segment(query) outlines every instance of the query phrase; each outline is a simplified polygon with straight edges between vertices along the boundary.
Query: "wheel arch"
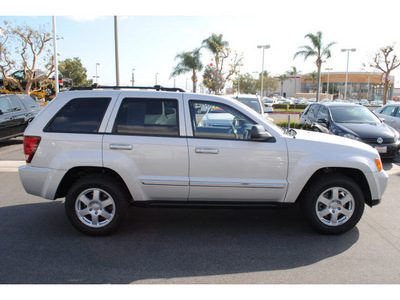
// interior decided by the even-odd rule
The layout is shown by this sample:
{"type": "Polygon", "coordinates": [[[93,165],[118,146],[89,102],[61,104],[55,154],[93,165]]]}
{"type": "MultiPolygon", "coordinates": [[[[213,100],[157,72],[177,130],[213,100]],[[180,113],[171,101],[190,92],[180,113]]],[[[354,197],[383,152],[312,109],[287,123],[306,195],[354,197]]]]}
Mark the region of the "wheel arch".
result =
{"type": "Polygon", "coordinates": [[[81,167],[75,167],[71,169],[65,174],[58,187],[56,192],[55,199],[62,198],[66,196],[71,186],[79,179],[90,175],[97,174],[102,174],[107,175],[117,180],[122,184],[126,191],[130,196],[130,200],[132,203],[133,198],[126,184],[119,174],[113,170],[108,168],[100,167],[79,166],[81,167]]]}
{"type": "Polygon", "coordinates": [[[316,171],[309,179],[305,185],[297,198],[296,203],[300,203],[304,197],[304,196],[310,187],[318,179],[322,176],[334,174],[342,175],[355,181],[360,187],[364,197],[366,203],[371,206],[372,199],[369,185],[367,179],[362,171],[357,169],[352,168],[334,167],[328,167],[326,168],[322,168],[316,171]]]}

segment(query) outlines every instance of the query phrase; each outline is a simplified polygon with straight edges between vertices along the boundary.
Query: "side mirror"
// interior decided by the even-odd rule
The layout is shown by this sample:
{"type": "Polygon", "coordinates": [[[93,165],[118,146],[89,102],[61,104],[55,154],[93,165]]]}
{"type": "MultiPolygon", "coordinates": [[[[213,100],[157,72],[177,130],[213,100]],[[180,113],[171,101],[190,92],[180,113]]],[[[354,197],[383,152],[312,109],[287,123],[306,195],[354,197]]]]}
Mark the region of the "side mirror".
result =
{"type": "Polygon", "coordinates": [[[273,136],[267,131],[265,129],[262,125],[253,125],[251,129],[251,140],[258,141],[266,141],[273,138],[273,136]]]}

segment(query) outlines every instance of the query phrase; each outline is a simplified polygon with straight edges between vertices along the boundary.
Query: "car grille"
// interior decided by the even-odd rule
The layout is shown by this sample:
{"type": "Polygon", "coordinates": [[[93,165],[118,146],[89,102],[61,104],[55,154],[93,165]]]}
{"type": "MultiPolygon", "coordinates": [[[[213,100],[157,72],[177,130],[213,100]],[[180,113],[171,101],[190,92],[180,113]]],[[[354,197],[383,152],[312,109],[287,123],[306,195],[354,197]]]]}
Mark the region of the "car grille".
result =
{"type": "MultiPolygon", "coordinates": [[[[377,143],[377,138],[366,138],[361,140],[364,141],[362,142],[369,144],[379,145],[378,141],[377,143]]],[[[383,138],[383,140],[382,144],[390,144],[395,142],[394,138],[383,138]]]]}

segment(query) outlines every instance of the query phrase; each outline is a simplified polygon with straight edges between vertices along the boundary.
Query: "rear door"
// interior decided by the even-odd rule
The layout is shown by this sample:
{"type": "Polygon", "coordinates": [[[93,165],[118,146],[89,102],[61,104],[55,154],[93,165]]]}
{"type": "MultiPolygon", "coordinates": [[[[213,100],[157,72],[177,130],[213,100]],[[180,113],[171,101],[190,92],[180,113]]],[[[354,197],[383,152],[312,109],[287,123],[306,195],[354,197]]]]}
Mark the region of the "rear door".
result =
{"type": "Polygon", "coordinates": [[[13,134],[13,125],[12,110],[10,102],[8,98],[9,97],[0,97],[0,139],[6,138],[12,136],[13,134]]]}
{"type": "Polygon", "coordinates": [[[168,200],[187,201],[189,192],[188,163],[188,156],[185,125],[183,119],[179,117],[182,113],[182,97],[180,93],[168,93],[160,92],[150,93],[146,92],[140,93],[121,92],[120,96],[113,112],[104,137],[103,146],[103,156],[104,166],[112,169],[122,176],[136,201],[147,200],[168,200]]]}

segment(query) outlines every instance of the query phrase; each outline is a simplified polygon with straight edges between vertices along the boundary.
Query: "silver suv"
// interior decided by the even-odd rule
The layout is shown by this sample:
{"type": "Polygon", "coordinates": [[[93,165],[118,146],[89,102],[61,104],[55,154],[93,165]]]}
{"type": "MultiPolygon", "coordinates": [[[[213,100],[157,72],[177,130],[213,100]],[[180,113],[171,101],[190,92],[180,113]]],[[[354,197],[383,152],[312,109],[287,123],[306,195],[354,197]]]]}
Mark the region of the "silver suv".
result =
{"type": "Polygon", "coordinates": [[[90,235],[105,235],[113,232],[125,221],[130,205],[225,206],[276,206],[300,204],[302,215],[316,231],[328,234],[339,234],[353,228],[361,218],[365,203],[371,206],[378,204],[387,185],[388,175],[383,171],[379,155],[375,149],[363,143],[336,136],[298,130],[284,130],[270,122],[247,106],[231,98],[189,93],[158,87],[153,89],[95,88],[73,90],[61,93],[39,114],[25,131],[24,140],[26,164],[19,169],[22,184],[28,193],[52,200],[65,197],[66,214],[73,225],[80,231],[90,235]]]}

